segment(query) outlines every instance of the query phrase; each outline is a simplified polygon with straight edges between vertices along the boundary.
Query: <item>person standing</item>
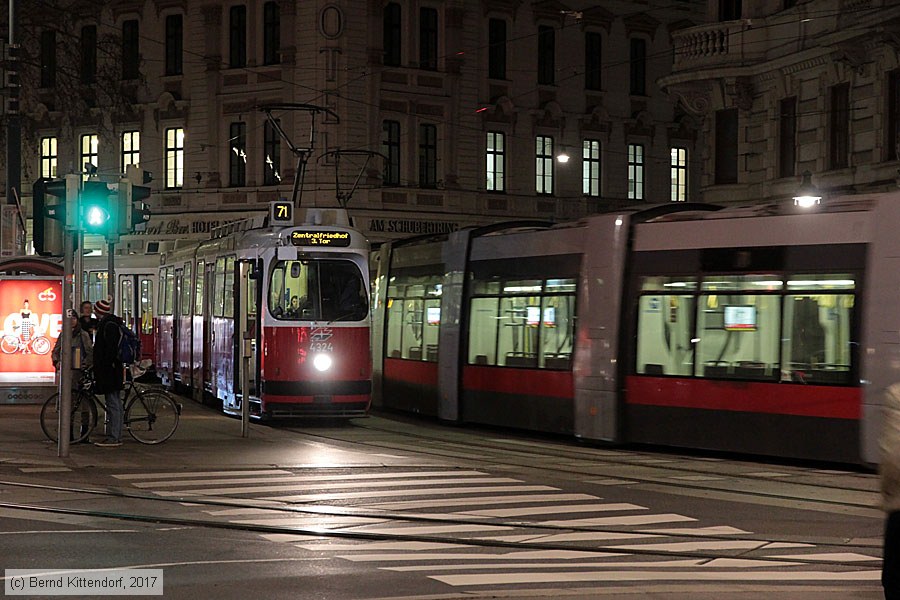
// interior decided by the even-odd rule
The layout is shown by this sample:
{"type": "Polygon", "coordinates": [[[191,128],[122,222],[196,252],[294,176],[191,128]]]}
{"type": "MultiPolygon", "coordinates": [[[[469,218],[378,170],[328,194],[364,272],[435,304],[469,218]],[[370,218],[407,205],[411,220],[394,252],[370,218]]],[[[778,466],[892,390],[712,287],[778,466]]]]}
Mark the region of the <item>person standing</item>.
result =
{"type": "Polygon", "coordinates": [[[879,466],[883,509],[887,514],[884,537],[882,583],[886,600],[900,600],[900,383],[896,383],[887,388],[883,427],[879,441],[881,453],[879,466]]]}
{"type": "MultiPolygon", "coordinates": [[[[72,332],[71,346],[72,352],[71,372],[72,370],[71,386],[73,390],[77,390],[81,386],[83,373],[91,369],[93,361],[93,343],[90,335],[81,328],[79,316],[71,309],[67,311],[72,332]]],[[[50,356],[55,369],[59,370],[62,359],[61,349],[62,336],[60,334],[50,356]]],[[[85,402],[80,407],[81,423],[81,435],[86,434],[90,424],[89,408],[85,402]]],[[[86,438],[82,442],[86,443],[90,440],[86,438]]]]}
{"type": "Polygon", "coordinates": [[[102,447],[113,447],[120,446],[124,417],[124,413],[121,392],[124,388],[124,366],[119,357],[119,344],[122,336],[120,328],[123,324],[122,320],[113,313],[112,298],[98,300],[94,305],[94,311],[99,318],[94,341],[93,364],[95,380],[95,393],[104,394],[107,411],[107,438],[95,444],[102,447]]]}
{"type": "Polygon", "coordinates": [[[98,319],[93,316],[93,304],[89,301],[82,302],[80,307],[81,315],[79,318],[79,323],[82,330],[88,333],[93,340],[98,322],[98,319]]]}

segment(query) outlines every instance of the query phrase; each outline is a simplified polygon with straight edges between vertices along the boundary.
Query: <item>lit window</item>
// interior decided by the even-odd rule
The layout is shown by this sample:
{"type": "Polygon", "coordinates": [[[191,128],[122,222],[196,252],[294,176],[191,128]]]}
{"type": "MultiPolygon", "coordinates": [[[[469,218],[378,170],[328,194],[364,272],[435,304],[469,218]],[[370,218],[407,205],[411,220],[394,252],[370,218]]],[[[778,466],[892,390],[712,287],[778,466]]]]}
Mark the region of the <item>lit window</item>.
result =
{"type": "Polygon", "coordinates": [[[99,164],[99,139],[97,134],[86,134],[81,136],[81,150],[80,155],[81,159],[80,163],[86,175],[96,174],[99,164]]]}
{"type": "Polygon", "coordinates": [[[505,134],[498,132],[487,132],[486,157],[486,187],[487,191],[495,191],[500,192],[505,191],[505,134]]]}
{"type": "Polygon", "coordinates": [[[687,161],[687,148],[674,147],[670,149],[671,157],[670,169],[671,173],[671,201],[683,202],[687,200],[687,176],[688,172],[687,161]]]}
{"type": "Polygon", "coordinates": [[[166,129],[165,148],[165,187],[170,189],[183,187],[184,173],[184,128],[170,128],[166,129]]]}
{"type": "Polygon", "coordinates": [[[57,177],[58,150],[57,149],[58,139],[55,137],[45,137],[41,139],[41,177],[51,179],[57,177]]]}
{"type": "Polygon", "coordinates": [[[553,138],[548,136],[536,136],[536,143],[535,165],[536,171],[536,193],[549,195],[553,194],[553,138]]]}
{"type": "Polygon", "coordinates": [[[136,131],[127,131],[122,133],[121,160],[121,173],[127,173],[128,166],[138,166],[140,163],[140,132],[136,131]]]}
{"type": "Polygon", "coordinates": [[[583,140],[583,193],[585,196],[600,197],[600,140],[583,140]]]}
{"type": "Polygon", "coordinates": [[[628,144],[628,199],[633,200],[644,200],[644,147],[640,144],[628,144]]]}

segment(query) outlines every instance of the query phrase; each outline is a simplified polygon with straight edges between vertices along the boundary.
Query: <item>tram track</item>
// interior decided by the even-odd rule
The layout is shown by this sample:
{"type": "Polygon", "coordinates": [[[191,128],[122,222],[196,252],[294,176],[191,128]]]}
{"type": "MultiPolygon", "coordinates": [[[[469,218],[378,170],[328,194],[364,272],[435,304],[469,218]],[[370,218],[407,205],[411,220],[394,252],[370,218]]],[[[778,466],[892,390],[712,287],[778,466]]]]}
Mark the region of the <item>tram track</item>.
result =
{"type": "MultiPolygon", "coordinates": [[[[620,557],[678,558],[711,561],[747,558],[756,561],[782,564],[786,562],[831,567],[865,566],[848,564],[843,561],[818,558],[805,559],[801,556],[786,557],[746,556],[754,550],[770,545],[799,543],[796,539],[780,539],[770,536],[761,537],[753,534],[734,536],[684,533],[668,534],[669,538],[759,542],[759,547],[737,553],[642,549],[631,546],[543,543],[524,541],[509,541],[489,538],[370,532],[357,530],[234,522],[223,520],[166,515],[152,511],[126,512],[19,502],[0,502],[0,509],[31,513],[54,514],[173,526],[217,529],[265,534],[285,534],[318,538],[388,542],[414,542],[451,545],[485,549],[503,549],[521,551],[542,551],[579,552],[595,554],[599,557],[614,555],[620,557]]],[[[497,519],[471,519],[397,513],[330,506],[260,506],[259,501],[227,498],[161,497],[128,490],[39,484],[4,480],[0,482],[0,487],[11,487],[159,503],[189,504],[216,507],[263,509],[275,513],[304,514],[327,516],[372,518],[376,522],[420,522],[460,525],[468,524],[515,528],[542,534],[577,532],[592,532],[600,534],[628,533],[636,536],[659,537],[648,530],[637,532],[623,528],[563,526],[497,519]]],[[[818,541],[801,542],[815,545],[820,549],[833,548],[845,552],[853,550],[871,552],[873,545],[848,542],[818,541]]]]}
{"type": "MultiPolygon", "coordinates": [[[[531,448],[546,445],[555,452],[541,454],[547,458],[556,458],[573,461],[586,460],[616,468],[627,465],[633,468],[630,473],[611,473],[608,477],[620,477],[632,482],[682,490],[687,488],[702,491],[712,491],[761,498],[813,502],[818,504],[853,509],[866,509],[877,510],[877,491],[857,487],[801,482],[781,482],[798,490],[813,492],[823,489],[838,493],[872,495],[872,501],[852,501],[824,498],[819,494],[815,499],[802,494],[773,493],[736,486],[732,487],[715,486],[710,482],[698,482],[681,479],[672,482],[670,477],[653,477],[637,473],[637,469],[653,469],[655,465],[636,462],[622,462],[621,455],[614,458],[603,455],[610,452],[621,454],[622,450],[608,450],[572,449],[553,442],[537,442],[531,448]]],[[[419,440],[459,446],[460,448],[443,450],[422,444],[414,450],[419,454],[457,460],[467,460],[458,453],[469,455],[473,447],[505,453],[502,458],[492,458],[484,454],[469,458],[482,464],[499,466],[506,470],[511,466],[553,473],[555,478],[561,475],[596,478],[604,476],[594,470],[588,471],[556,462],[552,467],[534,461],[534,453],[469,438],[464,443],[444,436],[432,436],[373,425],[356,420],[353,425],[358,428],[419,440]]],[[[742,473],[671,464],[666,464],[664,470],[688,475],[715,476],[720,479],[741,482],[748,484],[773,483],[771,478],[742,473]]],[[[403,446],[314,433],[307,429],[302,430],[292,429],[296,433],[310,437],[394,451],[411,451],[403,446]]],[[[646,453],[638,453],[648,458],[661,459],[661,455],[646,453]]],[[[695,460],[699,459],[678,457],[671,460],[695,460]]],[[[722,462],[708,462],[720,467],[722,462]]],[[[798,477],[811,475],[800,472],[798,477]]]]}

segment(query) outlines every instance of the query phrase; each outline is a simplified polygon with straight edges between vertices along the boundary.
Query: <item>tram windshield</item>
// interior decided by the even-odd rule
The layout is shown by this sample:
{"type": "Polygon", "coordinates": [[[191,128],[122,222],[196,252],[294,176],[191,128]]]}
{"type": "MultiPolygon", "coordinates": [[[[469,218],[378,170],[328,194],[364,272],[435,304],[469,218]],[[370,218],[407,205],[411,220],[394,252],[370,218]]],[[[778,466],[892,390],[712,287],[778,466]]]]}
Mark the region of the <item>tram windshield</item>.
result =
{"type": "Polygon", "coordinates": [[[348,260],[289,260],[276,262],[270,278],[269,295],[269,309],[273,316],[278,320],[331,321],[359,321],[365,319],[368,313],[368,304],[366,290],[362,274],[356,264],[348,260]]]}

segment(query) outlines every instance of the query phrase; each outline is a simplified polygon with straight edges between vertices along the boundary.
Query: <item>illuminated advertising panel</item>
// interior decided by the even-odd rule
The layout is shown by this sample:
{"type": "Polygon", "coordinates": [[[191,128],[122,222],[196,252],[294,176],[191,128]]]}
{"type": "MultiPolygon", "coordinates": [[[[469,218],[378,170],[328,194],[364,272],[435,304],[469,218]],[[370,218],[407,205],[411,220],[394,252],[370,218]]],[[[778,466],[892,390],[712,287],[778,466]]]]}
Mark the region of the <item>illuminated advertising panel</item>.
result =
{"type": "Polygon", "coordinates": [[[60,278],[11,278],[0,278],[0,317],[2,321],[2,330],[0,340],[0,385],[11,384],[54,384],[55,374],[51,358],[51,352],[61,332],[62,316],[62,282],[60,278]]]}

